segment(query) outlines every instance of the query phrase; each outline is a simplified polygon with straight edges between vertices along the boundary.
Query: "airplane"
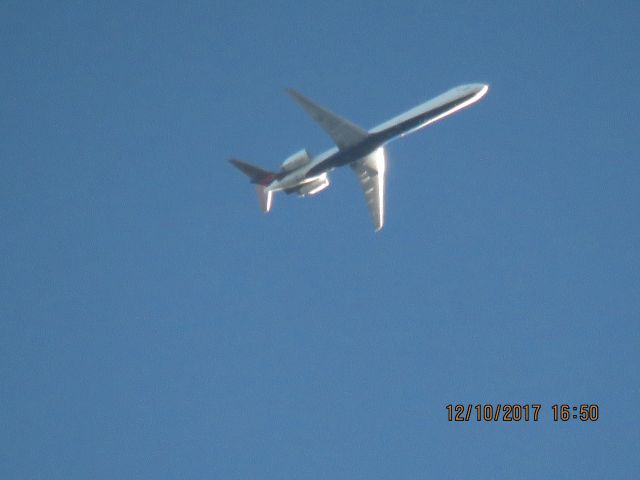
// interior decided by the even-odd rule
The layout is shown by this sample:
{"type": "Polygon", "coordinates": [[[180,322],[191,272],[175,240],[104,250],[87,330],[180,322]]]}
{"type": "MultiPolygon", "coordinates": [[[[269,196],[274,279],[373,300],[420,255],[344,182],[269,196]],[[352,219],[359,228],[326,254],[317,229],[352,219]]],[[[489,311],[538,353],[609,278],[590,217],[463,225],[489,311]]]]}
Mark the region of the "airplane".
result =
{"type": "Polygon", "coordinates": [[[358,178],[364,193],[376,232],[381,230],[384,224],[384,203],[386,160],[385,145],[389,142],[432,124],[480,100],[488,91],[489,85],[476,83],[458,86],[387,121],[376,126],[368,131],[322,107],[293,89],[287,89],[287,93],[320,125],[333,140],[336,146],[313,158],[305,148],[286,158],[278,172],[265,170],[234,158],[228,160],[250,178],[250,182],[255,184],[261,210],[266,213],[271,210],[274,193],[282,191],[287,194],[296,193],[302,197],[315,195],[328,187],[330,183],[328,173],[335,168],[349,164],[358,178]]]}

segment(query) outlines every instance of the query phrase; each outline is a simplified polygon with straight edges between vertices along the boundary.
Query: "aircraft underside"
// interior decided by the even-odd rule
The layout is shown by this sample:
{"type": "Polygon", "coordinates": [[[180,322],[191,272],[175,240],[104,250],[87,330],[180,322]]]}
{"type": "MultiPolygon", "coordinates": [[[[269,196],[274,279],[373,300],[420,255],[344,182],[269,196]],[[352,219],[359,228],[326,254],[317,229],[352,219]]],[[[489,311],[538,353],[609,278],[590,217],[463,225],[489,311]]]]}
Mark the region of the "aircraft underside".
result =
{"type": "Polygon", "coordinates": [[[312,196],[322,191],[330,185],[328,172],[334,168],[350,164],[361,185],[376,231],[380,230],[384,224],[384,203],[386,160],[385,143],[427,126],[476,102],[486,94],[489,85],[471,84],[454,88],[367,131],[347,120],[340,117],[293,90],[287,90],[297,103],[322,127],[335,143],[336,147],[314,158],[305,150],[301,150],[288,157],[282,164],[280,171],[271,172],[233,158],[230,162],[247,175],[256,186],[261,208],[265,213],[271,210],[273,194],[281,190],[287,194],[296,193],[300,196],[312,196]]]}

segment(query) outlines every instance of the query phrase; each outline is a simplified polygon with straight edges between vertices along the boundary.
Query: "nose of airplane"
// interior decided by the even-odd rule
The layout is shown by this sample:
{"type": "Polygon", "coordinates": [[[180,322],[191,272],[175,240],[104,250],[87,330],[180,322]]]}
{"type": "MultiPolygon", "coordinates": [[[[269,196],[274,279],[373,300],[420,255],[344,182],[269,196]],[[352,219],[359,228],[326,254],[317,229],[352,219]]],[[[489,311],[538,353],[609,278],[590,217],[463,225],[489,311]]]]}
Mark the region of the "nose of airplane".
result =
{"type": "Polygon", "coordinates": [[[465,95],[470,93],[476,95],[477,100],[478,99],[485,95],[489,88],[489,84],[477,83],[468,84],[458,87],[458,90],[460,93],[465,95]]]}
{"type": "Polygon", "coordinates": [[[476,84],[472,84],[468,86],[468,87],[470,91],[475,93],[476,94],[476,98],[479,99],[483,97],[487,93],[489,89],[489,85],[487,84],[478,83],[476,84]]]}
{"type": "Polygon", "coordinates": [[[482,95],[485,95],[488,91],[489,89],[489,85],[487,84],[479,84],[480,86],[480,91],[482,95]]]}
{"type": "Polygon", "coordinates": [[[480,93],[481,91],[484,95],[488,90],[490,85],[481,83],[476,83],[474,84],[469,85],[469,89],[476,92],[480,93]]]}

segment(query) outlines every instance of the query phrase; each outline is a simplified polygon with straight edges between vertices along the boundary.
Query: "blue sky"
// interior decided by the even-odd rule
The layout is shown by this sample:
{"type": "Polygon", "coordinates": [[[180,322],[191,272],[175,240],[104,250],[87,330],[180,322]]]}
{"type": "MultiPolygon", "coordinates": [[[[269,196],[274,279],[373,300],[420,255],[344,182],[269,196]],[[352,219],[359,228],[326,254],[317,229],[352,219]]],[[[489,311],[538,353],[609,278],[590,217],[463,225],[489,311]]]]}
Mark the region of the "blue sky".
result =
{"type": "Polygon", "coordinates": [[[0,116],[2,175],[0,179],[0,474],[1,478],[345,478],[639,478],[640,255],[639,72],[637,57],[640,9],[635,2],[537,2],[524,7],[510,2],[294,2],[110,2],[4,2],[0,6],[0,116]],[[312,198],[276,197],[272,214],[260,214],[252,187],[226,161],[232,155],[272,169],[300,147],[318,153],[331,146],[330,140],[283,92],[289,85],[367,129],[457,84],[486,81],[492,89],[480,103],[436,125],[390,145],[386,227],[375,235],[360,189],[348,168],[333,172],[331,188],[312,198]],[[538,423],[448,423],[447,403],[542,403],[538,423]],[[553,422],[551,404],[598,403],[601,417],[596,423],[553,422]]]}

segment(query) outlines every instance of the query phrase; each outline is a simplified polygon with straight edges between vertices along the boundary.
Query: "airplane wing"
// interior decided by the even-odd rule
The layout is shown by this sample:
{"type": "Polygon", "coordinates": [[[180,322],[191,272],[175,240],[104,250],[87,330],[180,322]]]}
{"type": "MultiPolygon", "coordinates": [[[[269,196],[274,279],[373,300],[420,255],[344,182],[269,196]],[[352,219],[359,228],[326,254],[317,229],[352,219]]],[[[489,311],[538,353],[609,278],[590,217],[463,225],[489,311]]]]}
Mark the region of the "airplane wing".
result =
{"type": "Polygon", "coordinates": [[[352,163],[351,167],[356,174],[362,187],[376,231],[378,231],[383,227],[384,221],[384,191],[385,185],[386,153],[383,146],[368,155],[352,163]]]}
{"type": "Polygon", "coordinates": [[[287,91],[302,108],[322,127],[333,140],[340,149],[344,149],[358,143],[368,136],[368,132],[360,127],[344,119],[324,108],[316,104],[309,99],[293,89],[287,89],[287,91]]]}

